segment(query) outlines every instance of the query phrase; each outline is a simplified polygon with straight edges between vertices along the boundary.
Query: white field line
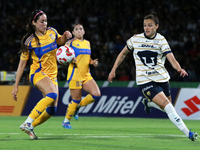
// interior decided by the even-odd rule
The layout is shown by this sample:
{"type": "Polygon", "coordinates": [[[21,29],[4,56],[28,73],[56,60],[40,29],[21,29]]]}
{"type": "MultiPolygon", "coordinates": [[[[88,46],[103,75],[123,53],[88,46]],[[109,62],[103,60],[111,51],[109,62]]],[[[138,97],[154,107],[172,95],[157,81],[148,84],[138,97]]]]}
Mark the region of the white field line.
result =
{"type": "MultiPolygon", "coordinates": [[[[37,135],[39,139],[52,138],[56,139],[54,138],[60,139],[58,138],[63,138],[63,136],[66,136],[66,138],[124,138],[131,137],[129,138],[139,137],[143,138],[144,137],[184,137],[184,138],[187,136],[183,135],[179,135],[163,134],[61,134],[45,133],[37,133],[39,134],[35,134],[37,135]]],[[[18,135],[23,134],[25,133],[0,133],[0,135],[18,135]]],[[[10,140],[17,139],[27,139],[25,138],[0,138],[0,142],[2,140],[8,139],[10,140]]]]}

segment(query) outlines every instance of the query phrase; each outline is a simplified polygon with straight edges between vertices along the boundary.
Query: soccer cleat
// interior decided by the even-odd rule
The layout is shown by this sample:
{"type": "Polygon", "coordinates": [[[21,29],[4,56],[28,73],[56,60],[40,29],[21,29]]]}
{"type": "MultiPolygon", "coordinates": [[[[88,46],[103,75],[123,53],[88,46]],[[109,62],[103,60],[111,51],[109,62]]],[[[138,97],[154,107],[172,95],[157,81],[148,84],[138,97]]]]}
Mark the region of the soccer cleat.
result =
{"type": "Polygon", "coordinates": [[[78,120],[79,115],[77,111],[76,114],[74,116],[75,120],[78,120]]]}
{"type": "Polygon", "coordinates": [[[64,122],[63,120],[62,126],[63,128],[68,129],[73,129],[70,124],[70,122],[64,122]]]}
{"type": "Polygon", "coordinates": [[[150,107],[147,105],[148,101],[146,98],[143,98],[142,102],[144,106],[144,111],[145,109],[146,113],[150,113],[151,111],[151,107],[150,107]]]}
{"type": "Polygon", "coordinates": [[[80,107],[77,107],[75,111],[74,116],[75,120],[78,120],[79,116],[78,110],[79,112],[80,107]]]}
{"type": "Polygon", "coordinates": [[[188,138],[192,141],[194,141],[198,139],[197,136],[198,138],[198,133],[196,132],[191,132],[191,128],[189,132],[189,137],[188,138]]]}
{"type": "Polygon", "coordinates": [[[38,139],[38,138],[35,134],[33,130],[33,129],[30,128],[31,124],[32,123],[23,123],[20,127],[20,129],[29,135],[31,139],[38,139]]]}

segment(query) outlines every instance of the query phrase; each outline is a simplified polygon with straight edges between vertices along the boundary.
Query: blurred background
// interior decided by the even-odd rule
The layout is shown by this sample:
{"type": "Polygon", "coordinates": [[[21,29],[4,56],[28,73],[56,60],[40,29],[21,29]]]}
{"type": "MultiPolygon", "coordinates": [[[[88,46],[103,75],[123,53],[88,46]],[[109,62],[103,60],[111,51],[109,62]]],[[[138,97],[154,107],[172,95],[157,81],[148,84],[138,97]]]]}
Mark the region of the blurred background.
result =
{"type": "MultiPolygon", "coordinates": [[[[165,36],[176,58],[184,69],[189,73],[189,77],[180,78],[178,74],[166,60],[166,65],[165,65],[171,76],[171,81],[190,82],[196,82],[200,81],[200,41],[199,37],[200,33],[200,1],[194,0],[169,0],[165,1],[161,0],[80,0],[16,0],[0,0],[0,71],[6,73],[11,73],[17,70],[20,54],[18,53],[20,49],[20,43],[23,36],[26,33],[24,28],[32,11],[38,9],[42,10],[47,14],[48,20],[48,26],[54,27],[61,35],[66,30],[72,31],[72,25],[75,23],[82,23],[86,32],[85,38],[91,42],[92,55],[92,59],[98,58],[99,62],[99,66],[95,68],[92,66],[90,67],[91,73],[95,80],[106,80],[117,56],[126,44],[126,41],[135,34],[143,32],[143,17],[154,11],[158,14],[160,21],[160,25],[158,32],[165,36]]],[[[115,80],[122,81],[126,81],[135,80],[135,66],[132,54],[130,52],[118,69],[115,80]]],[[[59,65],[58,80],[61,81],[65,81],[67,73],[67,66],[63,66],[59,65]]],[[[30,62],[28,62],[20,84],[29,84],[28,78],[30,62]]],[[[1,84],[14,84],[11,82],[0,81],[1,84]]]]}

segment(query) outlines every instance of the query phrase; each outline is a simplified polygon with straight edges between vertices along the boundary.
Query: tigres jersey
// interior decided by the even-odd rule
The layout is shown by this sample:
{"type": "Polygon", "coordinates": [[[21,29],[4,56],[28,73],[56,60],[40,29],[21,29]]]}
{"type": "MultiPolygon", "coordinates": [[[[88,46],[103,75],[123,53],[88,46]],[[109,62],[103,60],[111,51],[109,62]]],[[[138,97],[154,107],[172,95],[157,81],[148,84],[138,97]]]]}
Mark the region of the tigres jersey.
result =
{"type": "Polygon", "coordinates": [[[61,36],[54,28],[50,27],[47,30],[45,35],[43,36],[38,36],[40,44],[40,46],[38,46],[35,39],[33,35],[30,36],[26,39],[25,44],[26,45],[29,47],[29,52],[27,53],[22,53],[21,55],[21,59],[26,60],[30,59],[29,58],[30,53],[32,58],[33,62],[30,68],[30,74],[34,74],[36,70],[38,71],[39,69],[42,73],[43,72],[48,75],[51,79],[57,77],[57,62],[56,55],[57,45],[56,40],[61,36]]]}
{"type": "Polygon", "coordinates": [[[135,60],[136,70],[136,79],[137,85],[139,85],[147,83],[152,81],[157,82],[164,82],[169,81],[170,77],[167,71],[164,66],[164,65],[166,58],[166,54],[171,53],[171,51],[170,47],[168,43],[164,37],[158,33],[157,32],[155,38],[151,39],[145,37],[144,33],[142,33],[140,34],[135,35],[128,40],[127,41],[127,45],[128,49],[133,51],[133,55],[135,60]]]}
{"type": "Polygon", "coordinates": [[[70,64],[68,68],[68,72],[67,79],[69,83],[71,80],[82,81],[86,80],[88,76],[91,76],[89,68],[89,64],[91,56],[91,51],[90,42],[86,40],[81,41],[78,39],[75,38],[66,43],[66,44],[74,49],[75,53],[76,61],[76,65],[73,63],[70,64]]]}

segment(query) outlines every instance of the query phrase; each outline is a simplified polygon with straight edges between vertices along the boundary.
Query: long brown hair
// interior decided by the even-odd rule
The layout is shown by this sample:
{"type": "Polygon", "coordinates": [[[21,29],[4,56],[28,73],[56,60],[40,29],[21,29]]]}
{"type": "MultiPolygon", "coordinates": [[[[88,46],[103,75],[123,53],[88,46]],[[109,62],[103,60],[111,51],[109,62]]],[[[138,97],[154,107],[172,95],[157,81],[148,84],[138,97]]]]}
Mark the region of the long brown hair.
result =
{"type": "Polygon", "coordinates": [[[21,44],[20,53],[27,52],[28,52],[28,46],[26,45],[25,44],[26,39],[33,34],[34,38],[35,37],[38,47],[39,45],[39,39],[35,33],[35,27],[32,23],[32,21],[37,22],[37,21],[42,14],[46,14],[44,12],[40,10],[36,10],[35,12],[34,10],[29,18],[28,24],[25,26],[27,32],[23,37],[21,41],[21,44]]]}

